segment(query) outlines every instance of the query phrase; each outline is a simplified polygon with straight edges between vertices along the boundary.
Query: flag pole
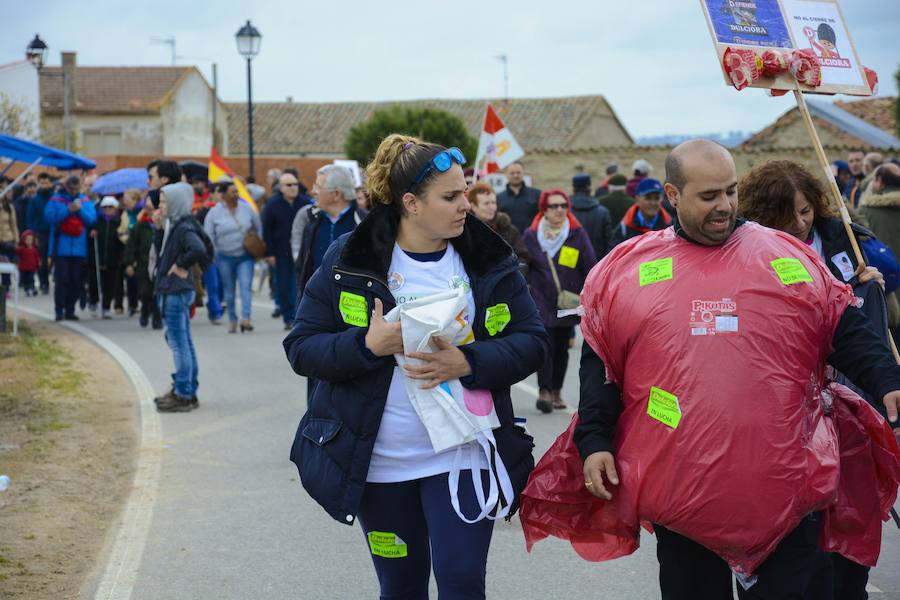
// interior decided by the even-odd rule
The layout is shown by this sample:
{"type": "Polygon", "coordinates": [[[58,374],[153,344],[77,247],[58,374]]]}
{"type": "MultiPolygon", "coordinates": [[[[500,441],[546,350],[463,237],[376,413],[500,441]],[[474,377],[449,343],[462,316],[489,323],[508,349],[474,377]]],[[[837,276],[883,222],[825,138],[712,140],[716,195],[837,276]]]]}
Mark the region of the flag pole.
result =
{"type": "MultiPolygon", "coordinates": [[[[803,94],[797,82],[797,86],[793,91],[794,96],[810,137],[819,162],[823,170],[829,185],[830,194],[840,214],[841,219],[858,263],[857,275],[861,274],[866,268],[866,261],[860,249],[852,229],[852,222],[850,216],[832,172],[831,167],[816,129],[803,94]]],[[[892,336],[889,332],[888,339],[895,361],[900,365],[900,353],[892,336]]]]}

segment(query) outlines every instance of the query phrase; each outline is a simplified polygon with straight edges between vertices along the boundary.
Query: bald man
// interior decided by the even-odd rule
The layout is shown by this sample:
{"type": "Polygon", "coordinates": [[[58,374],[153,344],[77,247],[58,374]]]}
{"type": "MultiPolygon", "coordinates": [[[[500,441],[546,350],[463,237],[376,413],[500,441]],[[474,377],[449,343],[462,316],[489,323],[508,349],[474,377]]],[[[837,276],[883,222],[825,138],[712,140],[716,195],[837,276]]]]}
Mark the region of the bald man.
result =
{"type": "MultiPolygon", "coordinates": [[[[691,453],[698,437],[717,429],[723,439],[740,440],[755,467],[752,471],[763,487],[778,476],[779,464],[763,464],[778,449],[768,446],[785,431],[767,419],[778,395],[784,401],[784,382],[799,375],[791,355],[774,367],[765,345],[772,342],[760,312],[731,311],[718,330],[691,324],[691,308],[675,298],[694,298],[743,306],[764,303],[768,317],[796,315],[796,331],[779,332],[786,339],[825,339],[821,352],[803,360],[814,363],[819,355],[884,404],[878,407],[897,426],[900,372],[888,349],[840,284],[818,276],[815,258],[801,245],[779,233],[737,218],[737,177],[733,159],[725,148],[709,140],[692,140],[675,147],[666,160],[665,194],[680,216],[674,229],[650,232],[619,245],[590,275],[604,293],[583,293],[584,311],[605,316],[606,329],[598,333],[586,328],[581,367],[580,422],[573,437],[584,462],[585,485],[592,494],[607,500],[619,493],[618,457],[623,486],[669,477],[671,472],[653,473],[654,459],[645,459],[640,470],[634,466],[643,448],[678,461],[690,482],[720,477],[725,485],[716,498],[693,498],[694,508],[672,525],[700,533],[731,525],[713,522],[725,511],[733,510],[735,532],[744,526],[741,516],[752,513],[773,524],[781,517],[765,490],[735,489],[731,465],[691,453]],[[659,386],[675,396],[693,390],[681,399],[684,417],[673,427],[657,420],[639,405],[651,386],[659,386]],[[723,362],[734,361],[729,370],[777,368],[785,372],[761,377],[751,396],[739,390],[724,391],[706,382],[719,381],[723,362]],[[800,315],[795,301],[798,290],[808,297],[841,298],[831,319],[839,320],[836,330],[829,329],[821,304],[810,302],[800,315]],[[770,253],[814,274],[810,279],[788,279],[770,262],[770,253]],[[637,275],[647,264],[669,260],[669,272],[638,285],[637,275]],[[715,414],[721,405],[724,415],[714,423],[690,421],[688,416],[715,414]],[[718,352],[716,364],[694,358],[704,352],[718,352]],[[611,362],[605,363],[593,348],[601,348],[611,362]],[[615,369],[632,364],[627,378],[615,369]],[[677,363],[671,354],[673,343],[680,348],[677,363]],[[645,435],[629,438],[629,431],[642,431],[645,435]],[[738,277],[727,276],[736,268],[743,269],[738,277]]],[[[705,539],[705,546],[655,522],[662,597],[667,600],[732,598],[732,573],[726,562],[711,550],[717,539],[705,539]]],[[[755,572],[759,579],[747,591],[738,585],[738,597],[771,600],[803,597],[815,568],[820,520],[817,512],[800,520],[755,572]]],[[[798,397],[797,420],[806,418],[798,397]]],[[[655,520],[653,515],[637,514],[639,520],[655,520]]],[[[803,443],[790,438],[789,445],[803,443]]]]}

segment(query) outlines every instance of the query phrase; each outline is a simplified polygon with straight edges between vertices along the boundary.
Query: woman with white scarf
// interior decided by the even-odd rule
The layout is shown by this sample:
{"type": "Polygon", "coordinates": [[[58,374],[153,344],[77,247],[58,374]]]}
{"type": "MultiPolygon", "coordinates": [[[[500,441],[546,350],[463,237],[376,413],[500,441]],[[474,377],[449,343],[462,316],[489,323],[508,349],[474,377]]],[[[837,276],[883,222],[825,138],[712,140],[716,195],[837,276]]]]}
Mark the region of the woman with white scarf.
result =
{"type": "Polygon", "coordinates": [[[532,296],[538,308],[550,338],[551,350],[545,365],[538,371],[539,396],[535,405],[541,412],[550,413],[554,408],[563,409],[567,407],[560,394],[568,364],[569,342],[580,319],[577,315],[558,317],[557,310],[577,307],[577,300],[589,272],[597,260],[589,235],[572,213],[569,198],[561,189],[543,190],[539,202],[539,211],[531,225],[523,235],[523,242],[528,250],[529,266],[527,278],[532,296]]]}

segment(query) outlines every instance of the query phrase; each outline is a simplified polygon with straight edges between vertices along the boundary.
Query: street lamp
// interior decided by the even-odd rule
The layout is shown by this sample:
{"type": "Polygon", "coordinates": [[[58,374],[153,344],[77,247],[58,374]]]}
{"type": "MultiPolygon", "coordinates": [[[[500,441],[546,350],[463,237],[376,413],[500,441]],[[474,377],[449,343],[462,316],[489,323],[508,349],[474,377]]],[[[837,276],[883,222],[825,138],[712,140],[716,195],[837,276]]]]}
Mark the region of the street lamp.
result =
{"type": "Polygon", "coordinates": [[[235,36],[238,50],[242,57],[246,58],[247,66],[248,107],[247,111],[248,117],[248,143],[249,165],[249,175],[255,179],[253,137],[253,118],[251,61],[259,52],[262,37],[258,30],[247,20],[246,24],[239,29],[235,36]]]}
{"type": "Polygon", "coordinates": [[[61,76],[63,79],[63,121],[65,144],[65,151],[71,152],[70,135],[69,96],[69,83],[67,74],[64,68],[60,73],[41,72],[47,57],[48,47],[44,41],[36,34],[34,39],[30,42],[26,48],[26,58],[36,69],[40,75],[49,76],[61,76]]]}

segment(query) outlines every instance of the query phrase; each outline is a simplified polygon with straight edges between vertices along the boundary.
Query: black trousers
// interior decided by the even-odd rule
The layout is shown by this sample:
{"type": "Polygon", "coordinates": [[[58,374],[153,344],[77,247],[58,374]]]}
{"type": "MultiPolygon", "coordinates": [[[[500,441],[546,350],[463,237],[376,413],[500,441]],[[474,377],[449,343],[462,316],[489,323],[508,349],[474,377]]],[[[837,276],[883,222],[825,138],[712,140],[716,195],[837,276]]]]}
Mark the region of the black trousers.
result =
{"type": "Polygon", "coordinates": [[[807,600],[833,599],[838,600],[865,600],[869,598],[866,588],[870,569],[836,553],[827,553],[820,550],[817,554],[816,564],[813,576],[803,598],[807,600]]]}
{"type": "Polygon", "coordinates": [[[152,317],[154,323],[159,322],[161,318],[159,307],[154,296],[154,288],[153,283],[146,272],[137,272],[135,276],[137,284],[137,292],[140,302],[140,314],[142,319],[148,320],[152,317]]]}
{"type": "Polygon", "coordinates": [[[56,315],[70,317],[75,314],[75,306],[82,292],[84,285],[84,272],[86,259],[78,257],[55,257],[54,262],[54,294],[56,315]]]}
{"type": "MultiPolygon", "coordinates": [[[[657,554],[660,566],[659,578],[663,600],[732,600],[732,573],[725,561],[703,546],[662,526],[654,525],[657,541],[657,554]]],[[[756,571],[759,580],[747,590],[737,585],[739,600],[802,600],[815,571],[820,523],[820,517],[817,513],[808,516],[786,537],[756,571]]],[[[740,518],[736,515],[735,526],[740,527],[740,518]]]]}
{"type": "Polygon", "coordinates": [[[550,327],[546,329],[550,339],[550,352],[545,363],[537,372],[539,388],[549,390],[561,390],[568,365],[568,343],[573,333],[574,327],[550,327]]]}

